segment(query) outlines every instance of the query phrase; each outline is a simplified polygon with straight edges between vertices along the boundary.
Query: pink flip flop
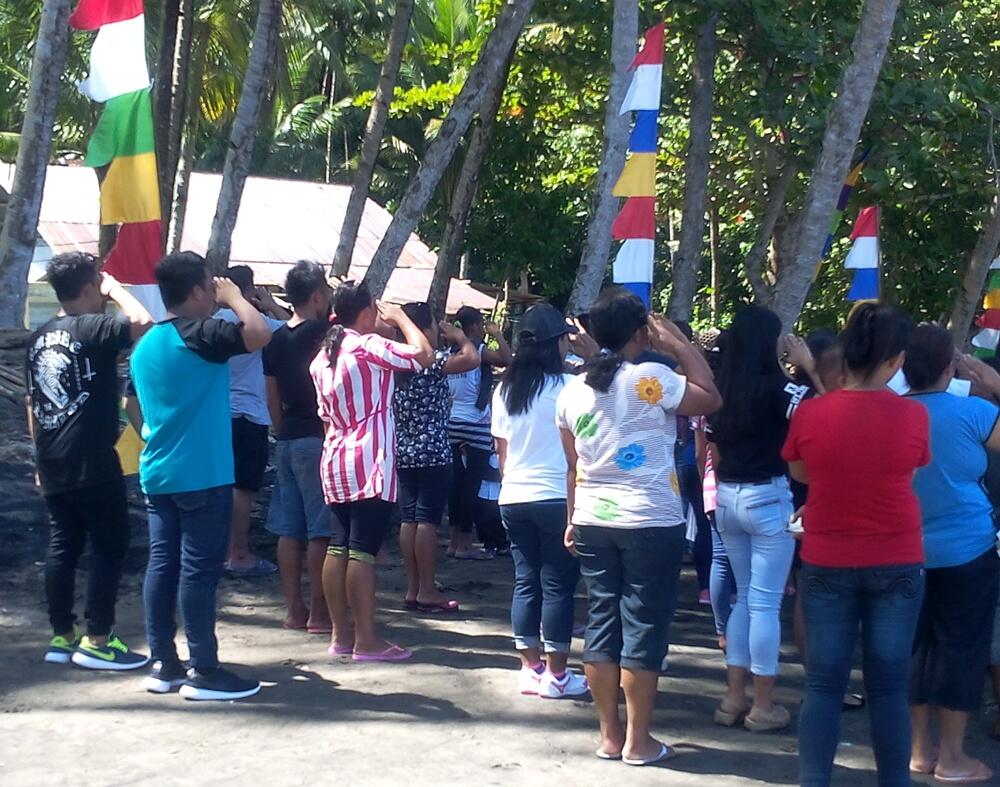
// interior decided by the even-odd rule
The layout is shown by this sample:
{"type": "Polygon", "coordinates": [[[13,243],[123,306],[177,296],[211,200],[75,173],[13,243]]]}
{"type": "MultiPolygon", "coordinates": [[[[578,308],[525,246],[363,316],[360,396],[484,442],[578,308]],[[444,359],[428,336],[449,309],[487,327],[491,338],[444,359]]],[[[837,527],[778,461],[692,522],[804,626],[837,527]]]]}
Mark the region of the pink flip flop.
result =
{"type": "Polygon", "coordinates": [[[451,612],[458,612],[460,608],[458,600],[448,600],[443,602],[426,604],[418,602],[416,609],[420,612],[436,614],[451,612]]]}
{"type": "Polygon", "coordinates": [[[386,649],[379,653],[373,654],[369,654],[354,652],[352,658],[354,662],[398,662],[408,660],[412,655],[412,651],[398,646],[390,644],[386,649]]]}
{"type": "Polygon", "coordinates": [[[339,647],[332,645],[328,647],[328,654],[336,656],[348,655],[352,655],[353,651],[353,647],[339,647]]]}

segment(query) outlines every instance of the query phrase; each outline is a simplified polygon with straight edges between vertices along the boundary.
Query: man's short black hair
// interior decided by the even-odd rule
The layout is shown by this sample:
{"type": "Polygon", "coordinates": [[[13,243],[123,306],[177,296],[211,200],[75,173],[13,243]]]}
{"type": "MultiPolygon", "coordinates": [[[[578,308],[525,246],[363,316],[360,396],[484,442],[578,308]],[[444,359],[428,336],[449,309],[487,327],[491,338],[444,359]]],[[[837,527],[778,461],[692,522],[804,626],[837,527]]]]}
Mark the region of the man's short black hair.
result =
{"type": "Polygon", "coordinates": [[[285,293],[293,307],[303,306],[317,291],[329,288],[322,266],[315,262],[306,260],[300,260],[288,271],[285,282],[285,293]]]}
{"type": "Polygon", "coordinates": [[[186,251],[173,253],[166,256],[157,263],[155,273],[162,299],[166,308],[171,309],[186,302],[196,286],[206,286],[207,270],[204,258],[195,252],[186,251]]]}
{"type": "Polygon", "coordinates": [[[472,306],[463,306],[456,312],[456,319],[466,334],[474,326],[484,323],[484,318],[481,312],[472,306]]]}
{"type": "Polygon", "coordinates": [[[236,284],[240,288],[241,292],[245,293],[253,289],[255,284],[253,270],[248,266],[244,265],[230,266],[225,272],[225,276],[236,284]]]}
{"type": "Polygon", "coordinates": [[[61,302],[73,301],[79,297],[85,285],[99,282],[97,262],[94,256],[84,252],[75,251],[59,254],[53,257],[49,263],[46,271],[49,282],[55,292],[57,299],[61,302]]]}

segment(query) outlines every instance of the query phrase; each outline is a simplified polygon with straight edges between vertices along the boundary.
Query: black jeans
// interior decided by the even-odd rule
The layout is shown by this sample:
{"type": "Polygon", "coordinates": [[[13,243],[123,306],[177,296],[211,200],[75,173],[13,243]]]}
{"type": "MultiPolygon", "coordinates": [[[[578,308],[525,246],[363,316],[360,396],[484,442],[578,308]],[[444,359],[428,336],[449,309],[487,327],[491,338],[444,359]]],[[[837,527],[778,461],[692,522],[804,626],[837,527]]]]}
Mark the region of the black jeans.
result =
{"type": "Polygon", "coordinates": [[[1000,560],[995,549],[991,548],[976,559],[957,566],[926,569],[926,591],[915,636],[910,671],[910,705],[929,704],[955,711],[975,712],[980,707],[983,684],[990,659],[993,620],[998,589],[1000,560]]]}
{"type": "Polygon", "coordinates": [[[45,585],[51,626],[55,634],[62,635],[73,631],[76,618],[73,612],[76,568],[87,541],[91,544],[91,558],[88,575],[85,614],[88,636],[104,636],[109,634],[115,622],[115,607],[123,563],[129,546],[130,531],[124,478],[112,482],[64,493],[45,496],[51,518],[45,576],[45,585]]]}
{"type": "Polygon", "coordinates": [[[452,444],[453,460],[452,466],[453,472],[452,483],[449,501],[449,524],[463,533],[472,533],[478,512],[480,487],[488,471],[491,452],[468,445],[452,444]]]}

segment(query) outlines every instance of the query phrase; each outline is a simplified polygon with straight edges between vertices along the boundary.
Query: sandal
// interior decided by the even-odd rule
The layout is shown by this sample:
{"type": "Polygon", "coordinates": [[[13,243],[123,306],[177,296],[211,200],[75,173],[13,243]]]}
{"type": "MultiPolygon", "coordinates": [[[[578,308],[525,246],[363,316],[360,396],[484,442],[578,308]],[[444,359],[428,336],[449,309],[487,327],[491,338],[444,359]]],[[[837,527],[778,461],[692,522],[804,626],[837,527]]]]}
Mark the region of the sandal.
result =
{"type": "Polygon", "coordinates": [[[352,657],[352,661],[365,663],[374,662],[400,662],[409,659],[412,655],[412,651],[390,643],[382,652],[370,654],[360,653],[355,650],[352,657]]]}
{"type": "Polygon", "coordinates": [[[659,753],[653,757],[648,759],[635,759],[622,756],[622,761],[627,765],[640,767],[645,766],[653,766],[658,765],[674,757],[676,753],[671,747],[661,743],[659,753]]]}
{"type": "Polygon", "coordinates": [[[727,727],[732,727],[738,724],[749,711],[749,706],[745,706],[740,709],[735,711],[727,710],[723,701],[715,711],[714,716],[715,723],[727,727]]]}
{"type": "Polygon", "coordinates": [[[494,559],[494,555],[482,549],[477,549],[463,553],[456,552],[454,555],[455,558],[461,560],[469,560],[482,561],[494,559]]]}
{"type": "Polygon", "coordinates": [[[849,693],[845,695],[842,704],[842,711],[854,711],[863,709],[866,705],[866,700],[862,694],[849,693]]]}
{"type": "Polygon", "coordinates": [[[771,711],[766,713],[761,713],[759,717],[755,719],[748,713],[744,719],[744,727],[751,732],[768,732],[782,729],[788,726],[790,722],[790,715],[787,709],[779,705],[773,705],[771,711]]]}
{"type": "Polygon", "coordinates": [[[459,602],[456,600],[447,600],[441,602],[428,604],[417,602],[415,607],[419,612],[428,613],[459,612],[459,602]]]}
{"type": "Polygon", "coordinates": [[[992,780],[994,773],[985,763],[978,762],[971,772],[949,776],[940,775],[935,767],[933,772],[934,780],[939,783],[944,784],[965,784],[984,783],[992,780]]]}

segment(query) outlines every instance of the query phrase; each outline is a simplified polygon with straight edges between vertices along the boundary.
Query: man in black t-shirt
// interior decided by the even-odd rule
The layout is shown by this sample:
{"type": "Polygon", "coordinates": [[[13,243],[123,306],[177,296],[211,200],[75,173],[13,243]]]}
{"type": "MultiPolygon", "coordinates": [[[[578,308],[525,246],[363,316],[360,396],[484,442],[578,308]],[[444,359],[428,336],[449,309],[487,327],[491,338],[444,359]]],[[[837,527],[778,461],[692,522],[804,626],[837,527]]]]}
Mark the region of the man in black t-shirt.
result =
{"type": "Polygon", "coordinates": [[[151,326],[151,318],[143,306],[110,276],[98,272],[95,259],[89,254],[75,252],[54,256],[46,273],[60,303],[61,311],[30,338],[26,360],[29,426],[35,441],[38,478],[51,516],[50,539],[44,579],[53,636],[45,656],[46,663],[73,663],[90,669],[127,670],[143,667],[149,658],[131,651],[113,631],[118,585],[130,538],[125,485],[115,446],[119,432],[118,356],[151,326]],[[77,633],[73,609],[76,565],[88,540],[92,550],[86,598],[87,634],[81,638],[77,633]],[[103,314],[108,298],[117,304],[125,320],[103,314]]]}
{"type": "Polygon", "coordinates": [[[289,270],[284,290],[293,308],[293,317],[273,334],[271,342],[263,351],[263,363],[269,410],[277,442],[275,454],[276,480],[267,517],[267,529],[279,537],[278,562],[287,604],[285,628],[306,629],[313,633],[330,633],[331,623],[322,588],[322,570],[330,533],[330,511],[325,502],[320,473],[324,431],[323,423],[318,415],[316,395],[309,368],[327,332],[331,291],[321,266],[314,262],[302,261],[289,270]],[[310,605],[306,606],[301,591],[302,555],[304,543],[311,594],[310,605]]]}

